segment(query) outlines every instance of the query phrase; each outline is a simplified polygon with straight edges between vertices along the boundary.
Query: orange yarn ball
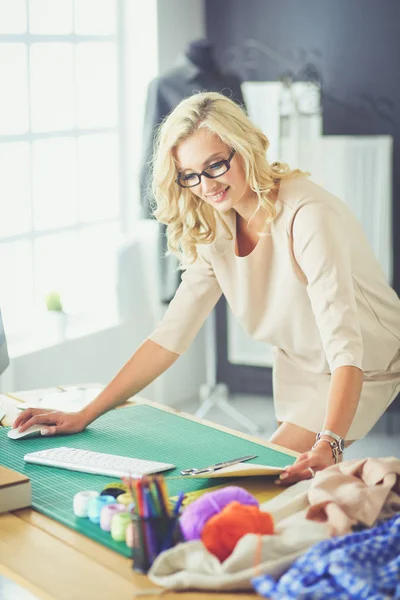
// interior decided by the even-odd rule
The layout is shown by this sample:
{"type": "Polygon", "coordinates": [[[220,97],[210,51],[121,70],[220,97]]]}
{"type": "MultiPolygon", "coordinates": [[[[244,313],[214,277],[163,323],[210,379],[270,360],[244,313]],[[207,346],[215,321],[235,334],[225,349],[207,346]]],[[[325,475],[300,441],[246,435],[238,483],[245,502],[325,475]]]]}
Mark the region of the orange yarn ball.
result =
{"type": "Polygon", "coordinates": [[[273,518],[269,513],[260,511],[258,507],[240,504],[239,502],[233,501],[224,507],[222,511],[212,517],[206,522],[201,535],[201,539],[208,551],[215,555],[222,562],[228,558],[233,551],[240,538],[249,533],[260,534],[273,534],[274,530],[273,518]]]}

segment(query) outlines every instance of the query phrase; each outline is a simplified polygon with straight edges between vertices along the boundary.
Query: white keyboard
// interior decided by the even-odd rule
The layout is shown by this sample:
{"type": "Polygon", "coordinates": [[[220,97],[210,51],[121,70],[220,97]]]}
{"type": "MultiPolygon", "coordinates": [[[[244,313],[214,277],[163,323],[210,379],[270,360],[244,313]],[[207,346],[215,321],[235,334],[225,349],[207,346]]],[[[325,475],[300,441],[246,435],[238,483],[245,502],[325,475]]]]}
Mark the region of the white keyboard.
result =
{"type": "Polygon", "coordinates": [[[60,447],[29,453],[23,457],[26,462],[87,473],[103,475],[113,477],[132,477],[139,478],[143,476],[157,473],[175,468],[175,465],[171,464],[147,460],[132,458],[122,456],[65,447],[60,447]]]}

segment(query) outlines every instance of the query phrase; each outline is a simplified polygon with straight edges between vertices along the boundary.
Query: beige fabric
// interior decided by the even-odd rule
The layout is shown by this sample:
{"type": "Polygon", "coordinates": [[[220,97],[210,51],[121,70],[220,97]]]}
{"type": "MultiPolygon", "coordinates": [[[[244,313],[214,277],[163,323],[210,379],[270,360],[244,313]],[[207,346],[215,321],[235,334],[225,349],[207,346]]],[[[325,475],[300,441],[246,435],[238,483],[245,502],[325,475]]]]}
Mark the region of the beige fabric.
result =
{"type": "Polygon", "coordinates": [[[246,535],[239,541],[230,557],[222,563],[207,551],[201,542],[187,542],[161,554],[156,560],[148,574],[154,583],[170,589],[244,590],[251,588],[250,581],[254,575],[269,574],[277,578],[289,568],[293,562],[313,545],[333,535],[343,535],[351,531],[351,526],[357,523],[373,526],[378,518],[388,518],[400,511],[400,460],[390,457],[347,461],[318,472],[314,479],[300,482],[288,488],[278,496],[261,505],[261,509],[272,514],[275,525],[275,536],[264,536],[246,535]]]}
{"type": "Polygon", "coordinates": [[[226,298],[233,313],[253,338],[277,347],[274,395],[278,420],[291,422],[318,432],[323,425],[330,374],[339,366],[352,365],[364,369],[365,381],[359,408],[347,439],[355,439],[367,433],[400,389],[400,355],[395,359],[400,347],[400,300],[389,286],[358,222],[344,203],[307,178],[302,177],[283,182],[277,200],[278,216],[271,225],[270,234],[263,237],[248,257],[239,257],[235,255],[236,213],[232,209],[223,217],[232,234],[231,240],[220,223],[215,243],[199,246],[199,259],[184,272],[182,282],[162,321],[150,336],[151,340],[172,351],[182,353],[187,349],[222,293],[226,298]]]}
{"type": "Polygon", "coordinates": [[[304,500],[307,496],[309,481],[296,484],[272,500],[263,504],[262,509],[272,513],[276,526],[276,536],[258,536],[251,534],[245,536],[239,541],[230,557],[222,563],[213,555],[209,553],[200,541],[194,541],[181,544],[159,555],[148,574],[153,583],[170,589],[247,590],[252,589],[251,578],[261,574],[270,574],[276,577],[281,576],[301,554],[314,544],[328,538],[329,527],[325,524],[305,520],[304,500]],[[301,507],[300,512],[289,512],[301,507]]]}
{"type": "Polygon", "coordinates": [[[389,518],[400,511],[400,460],[392,457],[378,459],[372,458],[347,461],[318,472],[310,487],[308,494],[311,506],[307,513],[307,518],[328,523],[333,535],[343,535],[351,531],[353,524],[360,523],[370,527],[374,525],[378,518],[389,518]]]}

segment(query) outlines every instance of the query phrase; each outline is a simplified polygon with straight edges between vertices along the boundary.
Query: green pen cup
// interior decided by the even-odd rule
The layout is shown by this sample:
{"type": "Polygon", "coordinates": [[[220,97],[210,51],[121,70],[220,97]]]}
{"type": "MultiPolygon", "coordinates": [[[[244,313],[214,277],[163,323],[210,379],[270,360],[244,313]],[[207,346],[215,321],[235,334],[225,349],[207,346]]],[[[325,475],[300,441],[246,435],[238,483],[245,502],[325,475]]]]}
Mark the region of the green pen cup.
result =
{"type": "Polygon", "coordinates": [[[179,516],[167,516],[167,515],[148,517],[142,517],[132,514],[133,534],[133,544],[132,553],[133,563],[133,569],[141,573],[147,573],[158,555],[162,552],[174,546],[183,539],[179,523],[179,516]]]}

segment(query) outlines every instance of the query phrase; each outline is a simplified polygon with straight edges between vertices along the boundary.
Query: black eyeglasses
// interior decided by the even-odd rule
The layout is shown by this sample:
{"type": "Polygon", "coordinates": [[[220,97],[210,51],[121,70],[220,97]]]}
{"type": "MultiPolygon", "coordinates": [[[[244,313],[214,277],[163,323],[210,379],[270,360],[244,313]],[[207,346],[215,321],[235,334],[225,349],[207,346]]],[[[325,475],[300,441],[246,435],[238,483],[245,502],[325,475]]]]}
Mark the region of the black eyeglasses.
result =
{"type": "Polygon", "coordinates": [[[227,172],[231,167],[231,162],[236,151],[233,148],[228,158],[211,164],[204,170],[200,173],[189,173],[185,174],[179,173],[177,178],[175,181],[180,187],[187,188],[197,186],[201,181],[201,177],[204,176],[211,179],[218,178],[227,172]]]}

